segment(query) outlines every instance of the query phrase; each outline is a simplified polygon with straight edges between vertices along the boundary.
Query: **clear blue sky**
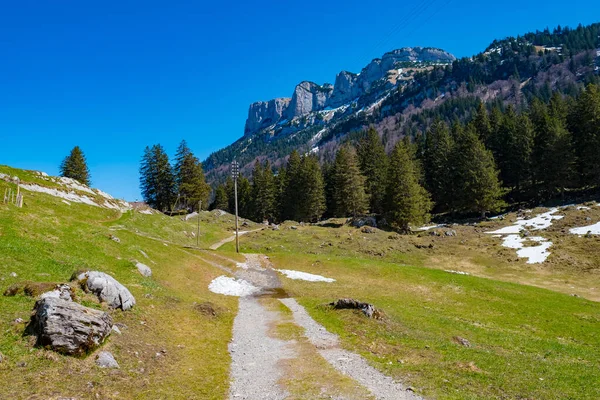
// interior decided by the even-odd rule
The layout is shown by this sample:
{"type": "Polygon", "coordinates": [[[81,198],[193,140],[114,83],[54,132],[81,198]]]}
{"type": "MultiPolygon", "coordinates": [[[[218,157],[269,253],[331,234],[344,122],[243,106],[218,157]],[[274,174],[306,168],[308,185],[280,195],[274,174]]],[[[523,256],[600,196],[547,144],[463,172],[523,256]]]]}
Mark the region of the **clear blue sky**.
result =
{"type": "Polygon", "coordinates": [[[11,1],[3,0],[0,21],[0,163],[57,174],[59,163],[74,145],[80,145],[87,156],[94,186],[129,200],[139,199],[138,164],[145,146],[160,142],[171,155],[180,141],[184,138],[200,159],[242,137],[248,106],[253,101],[290,96],[295,85],[303,80],[333,83],[336,73],[343,69],[357,72],[372,59],[392,49],[407,46],[430,46],[443,48],[459,56],[468,56],[483,50],[493,39],[558,25],[586,24],[600,20],[600,2],[590,0],[578,0],[576,4],[562,1],[495,2],[448,0],[419,0],[411,2],[338,0],[332,1],[169,1],[11,1]]]}

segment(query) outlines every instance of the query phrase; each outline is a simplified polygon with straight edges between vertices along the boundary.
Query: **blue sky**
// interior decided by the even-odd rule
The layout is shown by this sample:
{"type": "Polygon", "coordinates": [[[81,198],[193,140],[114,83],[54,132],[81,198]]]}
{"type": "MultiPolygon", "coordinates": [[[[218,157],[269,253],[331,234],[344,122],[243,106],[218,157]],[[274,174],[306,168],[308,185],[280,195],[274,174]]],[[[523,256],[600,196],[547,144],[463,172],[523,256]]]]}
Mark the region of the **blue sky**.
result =
{"type": "Polygon", "coordinates": [[[387,51],[405,46],[425,46],[440,47],[458,56],[468,56],[483,50],[493,39],[558,25],[588,24],[600,19],[600,2],[579,0],[575,8],[564,2],[534,0],[517,4],[451,0],[383,1],[244,1],[213,2],[197,1],[2,1],[0,20],[0,164],[57,174],[60,162],[73,146],[80,145],[87,156],[94,186],[129,200],[139,199],[138,164],[145,146],[160,142],[171,155],[183,138],[200,159],[242,137],[248,106],[253,101],[290,96],[295,85],[303,80],[333,83],[336,73],[343,69],[357,72],[372,59],[387,51]]]}

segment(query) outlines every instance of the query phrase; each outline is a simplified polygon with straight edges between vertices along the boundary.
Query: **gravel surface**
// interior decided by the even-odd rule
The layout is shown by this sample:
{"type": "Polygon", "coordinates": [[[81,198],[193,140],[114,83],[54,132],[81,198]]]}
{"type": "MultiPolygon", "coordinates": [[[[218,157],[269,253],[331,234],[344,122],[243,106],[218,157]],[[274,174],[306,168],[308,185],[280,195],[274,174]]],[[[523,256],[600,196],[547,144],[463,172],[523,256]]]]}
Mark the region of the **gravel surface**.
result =
{"type": "Polygon", "coordinates": [[[269,337],[268,332],[269,327],[279,319],[279,314],[265,309],[255,297],[240,297],[239,302],[239,311],[234,321],[233,332],[233,339],[229,346],[229,351],[232,357],[230,399],[269,400],[285,399],[288,395],[277,383],[282,376],[282,369],[278,367],[278,363],[282,360],[295,357],[295,353],[292,347],[287,345],[287,342],[269,337]]]}
{"type": "Polygon", "coordinates": [[[289,298],[279,300],[293,312],[294,322],[305,329],[305,334],[311,343],[318,348],[320,355],[324,358],[338,371],[350,377],[368,389],[378,400],[415,400],[422,399],[411,391],[405,389],[404,386],[370,366],[364,358],[357,354],[343,349],[338,346],[338,337],[313,320],[303,307],[297,303],[295,299],[289,298]]]}

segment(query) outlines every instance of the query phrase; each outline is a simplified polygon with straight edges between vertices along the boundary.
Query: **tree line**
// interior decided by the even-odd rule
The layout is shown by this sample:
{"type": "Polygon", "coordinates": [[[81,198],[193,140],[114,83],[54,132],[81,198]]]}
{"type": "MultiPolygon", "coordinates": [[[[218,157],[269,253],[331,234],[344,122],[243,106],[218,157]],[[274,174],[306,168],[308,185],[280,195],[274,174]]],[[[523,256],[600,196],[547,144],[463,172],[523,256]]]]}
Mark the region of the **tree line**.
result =
{"type": "MultiPolygon", "coordinates": [[[[242,216],[257,220],[281,221],[286,220],[314,222],[324,217],[348,217],[372,213],[384,216],[390,225],[400,230],[408,230],[410,226],[427,222],[430,212],[481,216],[502,210],[508,203],[536,203],[565,195],[568,190],[600,186],[600,89],[591,83],[576,98],[555,93],[547,103],[535,97],[527,109],[518,110],[513,106],[494,103],[489,109],[481,102],[469,121],[449,124],[441,120],[434,121],[424,133],[406,137],[395,145],[391,153],[387,155],[382,140],[373,128],[368,129],[355,144],[345,143],[339,148],[333,162],[321,166],[313,154],[300,155],[296,150],[291,153],[285,166],[275,173],[268,163],[255,162],[251,180],[241,176],[238,182],[239,211],[242,216]]],[[[229,179],[217,187],[212,207],[233,211],[233,180],[229,179]]]]}
{"type": "Polygon", "coordinates": [[[206,182],[201,163],[188,147],[186,141],[181,141],[175,156],[175,162],[172,166],[164,149],[160,144],[145,148],[140,165],[140,187],[143,199],[151,207],[164,212],[173,212],[179,210],[197,211],[201,205],[202,209],[207,209],[210,192],[210,187],[206,182]]]}

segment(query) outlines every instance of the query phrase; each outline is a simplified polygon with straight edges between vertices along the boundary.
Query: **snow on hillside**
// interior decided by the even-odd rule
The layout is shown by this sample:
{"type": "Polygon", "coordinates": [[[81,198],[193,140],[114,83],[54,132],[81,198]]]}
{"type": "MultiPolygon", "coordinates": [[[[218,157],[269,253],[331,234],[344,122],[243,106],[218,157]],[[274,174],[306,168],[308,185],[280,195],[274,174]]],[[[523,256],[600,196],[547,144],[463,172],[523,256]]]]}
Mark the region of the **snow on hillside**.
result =
{"type": "Polygon", "coordinates": [[[31,183],[24,181],[17,176],[10,176],[6,174],[0,173],[0,179],[14,183],[19,183],[20,188],[26,191],[46,194],[55,197],[62,199],[64,204],[79,203],[97,207],[117,210],[123,212],[131,210],[132,206],[127,201],[114,199],[114,197],[98,189],[91,188],[73,179],[65,177],[52,177],[44,172],[38,171],[33,171],[34,175],[38,178],[49,183],[48,187],[37,183],[31,183]]]}

